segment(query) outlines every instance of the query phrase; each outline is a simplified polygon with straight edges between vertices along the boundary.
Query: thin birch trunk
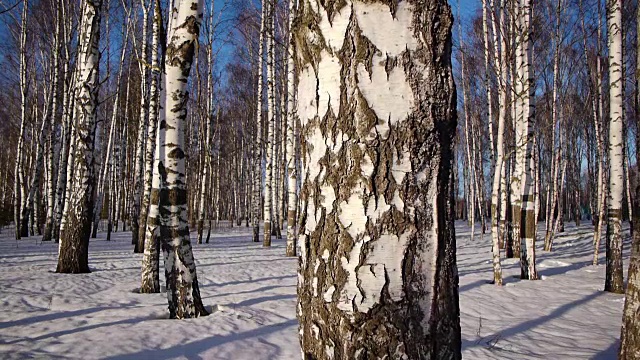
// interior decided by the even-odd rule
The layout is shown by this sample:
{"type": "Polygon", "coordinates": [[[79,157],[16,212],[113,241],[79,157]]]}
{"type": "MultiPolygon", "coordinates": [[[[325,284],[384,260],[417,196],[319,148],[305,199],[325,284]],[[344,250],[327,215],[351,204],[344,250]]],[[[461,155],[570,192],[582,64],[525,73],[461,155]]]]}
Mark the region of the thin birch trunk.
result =
{"type": "Polygon", "coordinates": [[[26,129],[26,104],[28,92],[26,75],[27,69],[26,50],[27,32],[28,0],[23,0],[23,7],[21,25],[20,50],[20,72],[21,114],[21,122],[17,148],[15,165],[14,170],[14,216],[15,238],[20,239],[23,235],[20,228],[22,209],[21,205],[25,197],[24,188],[24,175],[23,162],[24,140],[26,129]]]}
{"type": "MultiPolygon", "coordinates": [[[[121,65],[117,76],[116,89],[114,96],[113,109],[105,158],[98,182],[98,187],[94,210],[93,229],[92,238],[95,238],[100,219],[100,214],[102,209],[105,189],[108,179],[111,164],[113,163],[112,156],[113,152],[113,148],[117,130],[117,110],[119,107],[119,100],[120,84],[122,77],[123,69],[121,65]]],[[[126,31],[123,45],[120,60],[120,64],[123,64],[125,59],[129,31],[126,31]]]]}
{"type": "MultiPolygon", "coordinates": [[[[619,353],[617,357],[621,360],[634,360],[640,358],[640,319],[638,315],[640,312],[640,230],[640,197],[640,186],[636,186],[634,206],[635,205],[633,221],[635,230],[632,240],[628,272],[628,278],[622,322],[619,353]]],[[[636,66],[635,79],[636,92],[634,98],[634,106],[636,114],[640,114],[640,52],[636,52],[636,66]]],[[[640,44],[640,22],[637,22],[636,45],[640,44]]],[[[636,133],[635,143],[636,149],[640,149],[640,134],[636,133]]],[[[640,129],[640,117],[636,116],[636,127],[640,129]]],[[[636,19],[640,21],[640,7],[637,8],[636,19]]],[[[640,154],[636,151],[636,164],[640,158],[640,154]]]]}
{"type": "Polygon", "coordinates": [[[263,80],[264,45],[267,28],[266,24],[268,13],[268,0],[262,0],[262,15],[260,32],[258,60],[258,76],[256,114],[256,143],[254,149],[254,158],[255,164],[254,169],[253,214],[253,242],[259,242],[259,230],[260,210],[262,183],[262,151],[263,147],[262,128],[262,107],[264,95],[263,80]]]}
{"type": "Polygon", "coordinates": [[[160,246],[163,250],[170,318],[189,318],[208,315],[208,311],[204,308],[200,294],[196,272],[196,267],[191,246],[187,216],[187,202],[188,196],[186,184],[184,143],[187,111],[187,83],[201,24],[203,3],[184,0],[176,0],[171,11],[162,79],[158,141],[156,152],[157,158],[154,163],[153,187],[150,204],[159,204],[149,212],[158,214],[160,246]]]}
{"type": "Polygon", "coordinates": [[[295,150],[295,125],[297,121],[297,107],[295,89],[296,80],[295,75],[296,71],[295,66],[296,46],[295,39],[291,32],[293,27],[293,21],[295,18],[297,10],[296,5],[296,0],[289,0],[289,18],[288,26],[287,59],[288,63],[287,68],[287,93],[288,91],[287,104],[286,151],[286,160],[288,177],[287,180],[288,193],[287,200],[287,235],[286,256],[297,256],[297,230],[296,226],[297,194],[297,172],[295,150]]]}
{"type": "MultiPolygon", "coordinates": [[[[156,190],[161,185],[158,178],[159,173],[153,170],[158,166],[158,159],[160,155],[159,146],[159,138],[157,128],[162,107],[159,96],[160,96],[162,83],[159,82],[160,78],[160,62],[159,49],[162,24],[162,12],[161,5],[159,0],[154,0],[154,8],[152,28],[152,39],[151,58],[152,64],[150,98],[150,128],[153,132],[154,138],[154,143],[151,147],[154,153],[150,158],[153,165],[150,169],[152,170],[152,174],[151,178],[152,182],[151,186],[156,190]]],[[[141,293],[160,293],[159,272],[159,260],[160,250],[159,246],[160,224],[159,218],[160,214],[159,199],[157,196],[152,198],[150,189],[149,203],[149,207],[145,221],[145,232],[144,249],[141,273],[141,293]]]]}
{"type": "Polygon", "coordinates": [[[94,171],[94,139],[95,125],[97,118],[97,101],[99,86],[98,76],[99,72],[100,54],[98,49],[100,34],[101,0],[84,0],[82,8],[83,18],[80,33],[81,42],[78,57],[79,61],[77,74],[78,78],[77,102],[77,121],[74,152],[73,179],[71,186],[73,190],[66,199],[68,209],[65,213],[66,225],[61,231],[58,264],[56,272],[61,273],[85,273],[90,272],[88,265],[88,249],[93,211],[94,171]]]}
{"type": "Polygon", "coordinates": [[[604,224],[605,210],[607,197],[605,183],[605,150],[603,130],[604,122],[604,102],[601,62],[601,47],[600,43],[601,39],[601,10],[600,1],[598,3],[597,49],[595,83],[595,89],[598,106],[597,105],[598,113],[595,119],[595,128],[598,152],[598,209],[597,224],[594,233],[594,251],[593,264],[597,266],[602,229],[604,224]]]}
{"type": "Polygon", "coordinates": [[[267,93],[268,97],[267,116],[267,134],[265,144],[265,150],[266,154],[264,200],[263,210],[264,224],[263,247],[271,247],[271,236],[273,191],[273,162],[274,164],[273,152],[275,123],[274,94],[274,36],[273,32],[274,4],[275,0],[267,0],[268,4],[267,35],[267,43],[268,47],[267,54],[267,93]]]}
{"type": "Polygon", "coordinates": [[[605,292],[624,293],[624,287],[622,265],[622,203],[624,179],[623,174],[623,84],[622,68],[623,54],[622,0],[607,0],[607,27],[609,54],[609,77],[610,81],[609,88],[610,111],[609,118],[609,146],[608,150],[609,160],[609,194],[607,223],[606,262],[605,292]]]}
{"type": "MultiPolygon", "coordinates": [[[[60,149],[60,145],[63,140],[61,136],[60,142],[56,141],[56,135],[53,131],[51,134],[49,151],[50,155],[49,162],[49,173],[47,197],[47,211],[45,223],[45,227],[42,241],[51,241],[53,236],[55,209],[56,194],[57,168],[56,164],[59,162],[60,149]]],[[[56,8],[56,28],[54,36],[54,51],[53,55],[54,59],[53,68],[52,111],[52,126],[57,123],[58,105],[59,75],[61,32],[61,21],[60,17],[61,13],[60,4],[56,8]]]]}
{"type": "Polygon", "coordinates": [[[145,149],[148,127],[148,110],[147,103],[148,97],[146,85],[147,79],[147,49],[148,9],[146,2],[151,0],[141,0],[141,6],[143,13],[143,23],[141,47],[138,60],[140,71],[140,111],[138,123],[138,130],[134,162],[133,183],[133,196],[130,217],[131,225],[132,241],[135,253],[142,253],[144,249],[144,239],[139,237],[139,221],[143,189],[143,177],[145,149]]]}

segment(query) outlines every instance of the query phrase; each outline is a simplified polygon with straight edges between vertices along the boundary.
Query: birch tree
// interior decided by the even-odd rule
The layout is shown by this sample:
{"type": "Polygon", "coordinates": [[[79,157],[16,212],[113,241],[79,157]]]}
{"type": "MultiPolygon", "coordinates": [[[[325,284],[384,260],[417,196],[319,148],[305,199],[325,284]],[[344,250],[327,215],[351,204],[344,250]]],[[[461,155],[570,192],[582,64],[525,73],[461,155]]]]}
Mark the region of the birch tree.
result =
{"type": "Polygon", "coordinates": [[[518,35],[516,51],[517,57],[516,97],[515,104],[517,110],[516,115],[516,185],[519,189],[513,207],[514,221],[514,237],[519,237],[520,250],[521,278],[533,280],[537,279],[535,264],[535,215],[533,151],[533,125],[535,117],[535,111],[534,98],[535,94],[531,63],[532,56],[531,27],[531,2],[524,0],[517,4],[518,9],[516,18],[518,35]]]}
{"type": "Polygon", "coordinates": [[[208,311],[204,308],[200,295],[187,218],[187,192],[186,185],[184,140],[186,127],[188,93],[186,89],[202,18],[203,1],[177,0],[172,5],[162,79],[160,119],[158,129],[157,159],[154,168],[154,177],[150,204],[158,203],[160,247],[163,249],[170,318],[188,318],[208,315],[208,311]]]}
{"type": "Polygon", "coordinates": [[[86,273],[90,272],[88,265],[88,248],[93,216],[94,166],[94,137],[97,114],[97,98],[99,87],[98,77],[99,71],[100,54],[98,49],[100,34],[101,6],[101,0],[84,0],[82,4],[82,21],[80,29],[80,39],[78,57],[76,104],[77,114],[74,153],[74,170],[71,184],[74,192],[69,192],[66,199],[65,226],[61,231],[58,262],[56,273],[86,273]]]}
{"type": "MultiPolygon", "coordinates": [[[[49,178],[47,196],[47,205],[45,225],[42,241],[51,241],[53,236],[54,224],[54,216],[57,174],[57,164],[59,163],[60,145],[58,141],[55,141],[55,135],[52,131],[49,152],[50,152],[49,167],[49,178]]],[[[61,23],[60,14],[61,12],[60,5],[56,5],[56,23],[54,41],[53,57],[54,57],[52,81],[53,81],[52,94],[52,108],[51,112],[52,120],[52,124],[55,123],[55,119],[57,118],[59,81],[60,54],[61,32],[61,23]]]]}
{"type": "Polygon", "coordinates": [[[23,154],[24,140],[26,129],[26,104],[28,92],[26,75],[27,71],[26,68],[27,64],[26,55],[27,28],[28,0],[24,0],[22,12],[20,44],[20,87],[21,99],[20,116],[21,122],[17,148],[15,165],[14,170],[14,214],[15,238],[19,239],[23,236],[28,236],[21,232],[21,227],[18,225],[21,224],[22,203],[25,198],[24,176],[23,163],[23,154]]]}
{"type": "Polygon", "coordinates": [[[288,194],[287,195],[287,239],[286,256],[296,256],[297,237],[296,228],[297,188],[297,171],[295,151],[296,138],[294,128],[298,120],[297,113],[295,95],[295,59],[296,49],[295,38],[291,35],[291,31],[296,11],[296,0],[289,0],[289,20],[288,24],[289,34],[289,40],[287,44],[288,78],[287,83],[288,98],[287,105],[286,147],[287,181],[288,194]]]}
{"type": "MultiPolygon", "coordinates": [[[[620,347],[618,359],[623,360],[630,360],[640,358],[640,318],[638,315],[640,312],[640,203],[640,185],[636,189],[633,215],[633,219],[635,231],[633,233],[631,253],[628,271],[628,278],[622,322],[620,347]]],[[[634,105],[636,114],[640,114],[640,70],[640,52],[636,52],[636,68],[635,79],[636,91],[634,101],[634,105]]],[[[640,133],[636,133],[636,140],[635,138],[636,149],[640,149],[640,133]]],[[[636,46],[640,45],[640,31],[636,31],[636,46]]],[[[640,21],[640,7],[637,8],[636,19],[640,21]]],[[[640,129],[640,117],[636,117],[636,126],[640,129]]],[[[636,22],[637,30],[640,30],[640,22],[636,22]]],[[[636,163],[640,158],[636,152],[636,163]]]]}
{"type": "Polygon", "coordinates": [[[608,149],[609,161],[609,194],[607,223],[606,264],[606,270],[605,291],[620,293],[624,292],[624,286],[622,270],[622,208],[623,186],[624,182],[623,173],[623,86],[622,68],[623,64],[622,0],[607,0],[607,19],[609,55],[609,97],[610,101],[609,126],[609,145],[608,149]]]}
{"type": "Polygon", "coordinates": [[[260,210],[262,183],[262,151],[263,147],[262,140],[262,106],[264,95],[263,79],[264,49],[264,43],[267,27],[266,25],[268,0],[262,0],[262,8],[261,19],[257,68],[258,68],[256,106],[256,141],[254,149],[254,176],[253,180],[254,184],[253,199],[253,242],[259,242],[259,232],[260,210]]]}
{"type": "Polygon", "coordinates": [[[265,177],[264,198],[263,211],[264,225],[263,246],[267,247],[271,246],[272,224],[273,206],[273,175],[275,134],[275,113],[274,108],[275,100],[274,77],[275,73],[274,68],[274,32],[273,19],[275,15],[274,6],[275,0],[267,0],[267,56],[267,94],[268,98],[267,111],[267,132],[265,144],[265,177]]]}
{"type": "Polygon", "coordinates": [[[145,149],[148,127],[148,110],[147,103],[148,97],[146,84],[147,78],[147,61],[147,44],[148,14],[149,10],[147,3],[148,0],[141,0],[141,6],[143,13],[143,22],[141,47],[138,60],[140,71],[140,111],[138,123],[138,133],[136,142],[135,159],[133,171],[133,200],[130,217],[131,221],[132,243],[136,253],[143,252],[144,247],[143,240],[139,236],[139,220],[143,191],[143,174],[145,159],[145,149]]]}
{"type": "MultiPolygon", "coordinates": [[[[153,153],[151,156],[152,166],[148,170],[152,171],[151,177],[152,182],[151,187],[154,189],[159,189],[161,185],[160,173],[158,170],[160,153],[158,144],[159,140],[157,128],[160,113],[163,105],[159,102],[160,98],[160,88],[162,84],[160,81],[160,62],[159,49],[162,24],[162,12],[161,5],[159,0],[154,0],[154,8],[152,28],[152,40],[151,57],[152,65],[150,97],[150,128],[152,131],[154,145],[152,145],[153,153]]],[[[141,273],[141,293],[156,293],[160,292],[159,274],[159,254],[160,216],[159,199],[158,195],[151,199],[151,189],[149,197],[149,208],[147,212],[147,218],[144,222],[145,226],[144,252],[141,273]]]]}
{"type": "Polygon", "coordinates": [[[301,125],[304,171],[301,195],[303,219],[300,225],[301,256],[298,273],[298,317],[303,358],[358,358],[460,359],[460,336],[451,181],[452,149],[456,123],[454,83],[451,71],[451,29],[453,20],[450,8],[445,1],[435,1],[429,4],[401,1],[390,6],[384,1],[318,3],[306,0],[300,2],[292,31],[296,44],[297,95],[301,125]]]}

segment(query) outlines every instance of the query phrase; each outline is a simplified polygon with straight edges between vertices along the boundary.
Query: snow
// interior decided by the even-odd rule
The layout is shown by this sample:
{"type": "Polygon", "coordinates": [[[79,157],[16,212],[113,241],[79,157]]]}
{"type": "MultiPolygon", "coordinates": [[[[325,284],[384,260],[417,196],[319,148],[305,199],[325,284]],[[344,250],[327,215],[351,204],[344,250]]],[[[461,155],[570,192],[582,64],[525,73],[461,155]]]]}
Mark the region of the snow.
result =
{"type": "MultiPolygon", "coordinates": [[[[13,241],[11,229],[3,229],[0,235],[0,353],[4,359],[38,358],[129,359],[296,359],[300,357],[296,316],[296,275],[297,259],[285,257],[285,240],[274,240],[271,248],[263,248],[260,243],[251,243],[251,228],[218,228],[209,244],[193,245],[203,302],[214,311],[211,316],[180,321],[167,319],[167,303],[165,294],[139,294],[141,255],[132,253],[129,233],[113,233],[111,242],[106,242],[104,232],[89,245],[91,274],[70,275],[54,273],[58,247],[51,243],[41,244],[34,238],[13,241]]],[[[542,240],[537,242],[538,269],[543,281],[526,281],[518,279],[519,263],[511,259],[502,261],[505,286],[498,288],[488,283],[492,278],[490,235],[469,240],[470,229],[460,221],[456,226],[457,235],[463,359],[616,359],[624,296],[603,292],[604,276],[604,254],[598,267],[591,266],[593,227],[586,225],[576,228],[571,223],[557,238],[553,253],[542,252],[542,240]]],[[[625,222],[625,249],[629,248],[628,226],[625,222]]],[[[331,301],[332,292],[318,294],[331,301]]],[[[538,237],[543,237],[544,224],[540,224],[538,237]]],[[[625,272],[628,257],[625,251],[625,272]]]]}

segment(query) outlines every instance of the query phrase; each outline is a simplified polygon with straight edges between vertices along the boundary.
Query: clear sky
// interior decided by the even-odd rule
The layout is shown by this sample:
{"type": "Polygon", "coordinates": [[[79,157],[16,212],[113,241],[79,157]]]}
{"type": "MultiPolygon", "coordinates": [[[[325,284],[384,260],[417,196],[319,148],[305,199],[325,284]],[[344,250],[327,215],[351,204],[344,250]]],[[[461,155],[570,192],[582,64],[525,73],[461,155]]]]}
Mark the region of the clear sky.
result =
{"type": "Polygon", "coordinates": [[[452,6],[454,13],[454,17],[457,12],[459,3],[460,9],[460,13],[462,17],[466,20],[472,15],[479,9],[481,8],[481,0],[449,0],[449,4],[452,6]]]}

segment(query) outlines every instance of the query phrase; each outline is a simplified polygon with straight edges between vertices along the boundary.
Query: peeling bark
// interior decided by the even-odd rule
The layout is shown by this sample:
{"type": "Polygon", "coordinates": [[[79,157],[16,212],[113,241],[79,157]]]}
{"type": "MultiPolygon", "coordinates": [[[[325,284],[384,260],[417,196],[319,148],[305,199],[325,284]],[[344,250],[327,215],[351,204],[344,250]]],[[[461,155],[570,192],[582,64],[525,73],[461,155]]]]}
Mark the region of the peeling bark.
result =
{"type": "Polygon", "coordinates": [[[298,315],[301,347],[304,359],[364,359],[371,358],[460,359],[460,331],[451,188],[452,148],[456,124],[455,91],[451,69],[451,10],[445,1],[432,2],[340,1],[325,4],[307,0],[300,2],[292,32],[295,38],[298,112],[301,124],[301,147],[304,166],[301,196],[302,218],[299,237],[301,252],[298,277],[298,315]]]}

